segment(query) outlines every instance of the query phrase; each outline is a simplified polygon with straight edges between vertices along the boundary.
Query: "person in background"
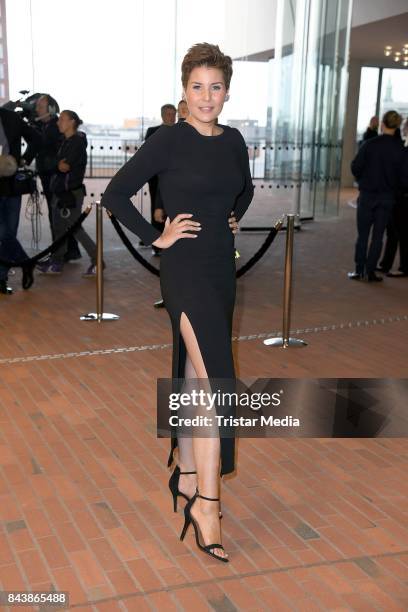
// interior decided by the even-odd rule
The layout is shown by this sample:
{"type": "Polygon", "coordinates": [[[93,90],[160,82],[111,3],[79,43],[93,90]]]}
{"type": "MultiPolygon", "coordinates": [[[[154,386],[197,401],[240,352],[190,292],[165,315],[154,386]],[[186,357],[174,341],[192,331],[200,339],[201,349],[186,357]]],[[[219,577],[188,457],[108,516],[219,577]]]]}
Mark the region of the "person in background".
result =
{"type": "MultiPolygon", "coordinates": [[[[63,136],[58,128],[58,109],[55,102],[46,94],[38,98],[36,105],[37,123],[37,127],[41,140],[41,146],[36,156],[36,168],[40,178],[48,208],[48,213],[52,238],[54,241],[54,233],[52,225],[52,210],[51,206],[52,194],[50,190],[50,179],[57,170],[57,154],[63,140],[63,136]]],[[[78,243],[72,235],[68,240],[68,249],[65,257],[65,261],[73,261],[81,258],[81,254],[78,247],[78,243]]]]}
{"type": "MultiPolygon", "coordinates": [[[[156,209],[162,210],[161,201],[158,188],[158,177],[154,176],[148,181],[151,204],[151,221],[153,226],[161,232],[164,230],[164,221],[161,221],[161,214],[159,213],[155,214],[156,209]]],[[[174,125],[176,121],[176,107],[172,104],[164,104],[161,108],[161,114],[162,122],[160,125],[149,127],[146,133],[145,140],[148,140],[162,125],[170,126],[174,125]]],[[[156,256],[160,254],[160,249],[153,247],[152,250],[152,254],[156,256]]]]}
{"type": "MultiPolygon", "coordinates": [[[[158,189],[155,201],[154,219],[157,223],[164,224],[166,220],[166,211],[165,213],[163,202],[160,194],[160,190],[158,189]]],[[[187,117],[189,113],[187,103],[184,98],[179,101],[177,108],[177,123],[183,122],[187,117]]],[[[165,304],[163,298],[154,303],[154,307],[159,308],[164,308],[165,304]]]]}
{"type": "Polygon", "coordinates": [[[394,208],[387,226],[387,239],[383,255],[379,265],[379,270],[385,273],[387,277],[394,278],[408,277],[408,119],[406,119],[402,126],[401,131],[396,131],[395,137],[402,140],[404,156],[403,168],[401,178],[401,188],[397,194],[394,208]],[[400,264],[397,272],[391,271],[399,247],[400,264]]]}
{"type": "Polygon", "coordinates": [[[375,138],[371,138],[362,145],[351,165],[351,169],[359,184],[359,194],[357,210],[357,224],[358,236],[355,249],[355,271],[348,274],[349,278],[353,280],[359,280],[365,277],[371,282],[377,282],[383,279],[375,273],[382,248],[383,235],[395,202],[396,195],[400,187],[403,168],[403,149],[401,141],[395,138],[395,132],[401,122],[401,116],[395,111],[391,110],[384,114],[381,125],[382,135],[375,138]],[[371,230],[371,242],[367,253],[368,242],[371,230]]]}
{"type": "MultiPolygon", "coordinates": [[[[154,204],[154,221],[161,224],[165,223],[166,215],[163,204],[159,189],[158,188],[154,204]]],[[[189,114],[188,107],[187,103],[185,99],[181,99],[178,104],[177,109],[177,122],[179,123],[185,120],[189,114]]]]}
{"type": "Polygon", "coordinates": [[[404,121],[401,128],[401,137],[403,141],[404,147],[408,147],[408,116],[404,121]]]}
{"type": "MultiPolygon", "coordinates": [[[[157,186],[156,193],[153,205],[153,219],[156,224],[156,227],[163,228],[166,220],[166,214],[158,185],[157,186]]],[[[188,115],[188,109],[186,101],[183,99],[178,103],[177,110],[177,123],[183,122],[188,115]]],[[[154,302],[154,308],[164,308],[165,306],[164,300],[162,298],[154,302]]],[[[161,250],[153,246],[152,251],[154,255],[160,255],[161,250]]],[[[150,188],[150,181],[149,186],[150,188]]]]}
{"type": "MultiPolygon", "coordinates": [[[[58,120],[58,127],[64,138],[57,155],[57,170],[50,181],[50,189],[52,193],[52,221],[56,240],[63,235],[67,230],[80,216],[85,193],[83,182],[87,161],[87,141],[84,132],[78,132],[78,128],[82,122],[76,112],[69,110],[62,111],[58,120]]],[[[41,273],[49,275],[60,275],[63,269],[64,261],[68,246],[66,239],[52,255],[48,261],[37,266],[41,273]]],[[[86,251],[92,261],[83,277],[94,277],[96,273],[96,245],[83,228],[80,226],[75,235],[86,251]]]]}
{"type": "Polygon", "coordinates": [[[178,102],[177,113],[178,122],[184,121],[188,116],[189,112],[188,110],[188,106],[186,100],[182,99],[178,102]]]}
{"type": "Polygon", "coordinates": [[[378,136],[379,120],[380,119],[376,116],[372,116],[370,120],[369,125],[363,135],[362,141],[365,142],[370,139],[378,136]]]}
{"type": "MultiPolygon", "coordinates": [[[[154,219],[157,223],[164,224],[167,216],[164,207],[160,193],[160,190],[158,189],[155,201],[154,219]]],[[[177,123],[183,122],[187,117],[189,113],[187,103],[184,98],[179,101],[177,108],[177,123]]],[[[165,304],[163,298],[154,303],[154,307],[159,308],[164,308],[165,304]]]]}
{"type": "MultiPolygon", "coordinates": [[[[1,176],[0,181],[0,259],[17,262],[29,257],[18,240],[17,235],[20,215],[22,196],[15,193],[15,173],[10,176],[1,176]]],[[[18,114],[0,107],[0,144],[2,156],[13,156],[16,168],[31,163],[40,145],[40,139],[36,131],[27,124],[18,114]],[[21,154],[22,138],[28,144],[23,158],[21,154]]],[[[12,288],[8,286],[8,280],[9,266],[0,264],[0,294],[9,295],[13,293],[12,288]]],[[[33,282],[33,276],[30,268],[27,278],[23,276],[23,289],[29,289],[33,282]]]]}

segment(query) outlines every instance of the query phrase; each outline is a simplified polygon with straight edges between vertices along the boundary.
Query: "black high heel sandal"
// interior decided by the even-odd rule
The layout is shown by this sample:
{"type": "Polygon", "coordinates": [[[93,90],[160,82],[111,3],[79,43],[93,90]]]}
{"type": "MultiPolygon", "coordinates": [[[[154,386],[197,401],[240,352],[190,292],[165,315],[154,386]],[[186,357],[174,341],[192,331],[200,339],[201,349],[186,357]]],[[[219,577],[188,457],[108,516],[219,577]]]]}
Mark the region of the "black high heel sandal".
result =
{"type": "Polygon", "coordinates": [[[173,498],[173,504],[174,512],[177,512],[177,497],[182,496],[187,502],[191,499],[185,494],[179,490],[179,483],[180,475],[185,474],[196,474],[196,471],[181,472],[179,466],[176,466],[169,480],[169,488],[172,494],[173,498]]]}
{"type": "Polygon", "coordinates": [[[189,501],[185,507],[184,512],[185,518],[185,522],[180,536],[180,540],[183,541],[190,524],[192,524],[194,529],[196,543],[199,549],[205,553],[223,562],[229,562],[229,557],[222,557],[212,552],[212,549],[225,549],[222,545],[217,543],[206,545],[201,544],[199,540],[199,526],[196,521],[191,515],[191,508],[198,497],[210,501],[220,501],[220,498],[211,498],[200,495],[197,491],[193,497],[189,501]]]}
{"type": "MultiPolygon", "coordinates": [[[[169,480],[168,485],[173,497],[173,506],[174,512],[177,512],[177,497],[182,496],[187,502],[191,499],[185,494],[179,490],[179,483],[180,475],[189,474],[196,474],[196,471],[181,472],[179,466],[176,466],[169,480]]],[[[220,509],[219,514],[219,518],[222,519],[222,513],[220,509]]]]}

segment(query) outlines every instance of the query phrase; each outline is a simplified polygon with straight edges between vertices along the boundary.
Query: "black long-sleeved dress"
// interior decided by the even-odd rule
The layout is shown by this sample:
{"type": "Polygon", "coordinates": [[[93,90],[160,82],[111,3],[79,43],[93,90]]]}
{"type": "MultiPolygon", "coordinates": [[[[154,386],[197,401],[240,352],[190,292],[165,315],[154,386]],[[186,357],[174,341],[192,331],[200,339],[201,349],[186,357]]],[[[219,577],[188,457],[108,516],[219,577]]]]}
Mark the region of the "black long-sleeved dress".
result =
{"type": "MultiPolygon", "coordinates": [[[[195,239],[180,239],[171,247],[162,251],[160,276],[162,295],[171,320],[173,333],[173,378],[183,378],[186,355],[185,345],[180,334],[180,318],[184,312],[193,328],[209,378],[233,379],[235,375],[231,344],[232,320],[235,297],[235,260],[234,239],[228,221],[232,209],[238,220],[243,216],[253,198],[253,188],[245,142],[237,129],[222,125],[223,132],[216,136],[203,136],[187,121],[170,126],[163,126],[153,134],[115,176],[106,189],[101,203],[147,244],[154,242],[161,234],[143,218],[129,199],[154,175],[159,175],[159,186],[166,212],[172,221],[178,213],[193,213],[192,220],[200,221],[202,228],[195,239]]],[[[221,475],[234,471],[234,438],[221,438],[221,475]]],[[[177,441],[173,439],[169,465],[177,441]]]]}

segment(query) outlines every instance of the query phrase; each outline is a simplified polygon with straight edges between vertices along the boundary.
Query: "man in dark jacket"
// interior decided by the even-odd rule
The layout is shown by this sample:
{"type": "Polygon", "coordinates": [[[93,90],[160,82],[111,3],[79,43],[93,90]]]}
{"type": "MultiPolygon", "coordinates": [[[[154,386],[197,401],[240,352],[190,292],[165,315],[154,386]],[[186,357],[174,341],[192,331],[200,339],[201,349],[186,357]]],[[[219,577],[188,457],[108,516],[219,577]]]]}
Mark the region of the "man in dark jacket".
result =
{"type": "Polygon", "coordinates": [[[375,275],[377,263],[381,253],[384,232],[395,201],[395,197],[400,185],[403,160],[403,151],[402,142],[393,137],[401,122],[401,116],[395,111],[388,111],[383,117],[381,126],[383,135],[368,140],[361,147],[351,165],[351,169],[358,182],[360,191],[357,210],[357,225],[358,235],[355,251],[355,271],[348,275],[350,279],[357,280],[367,277],[367,281],[381,281],[382,277],[375,275]],[[371,242],[367,253],[369,237],[371,231],[371,242]]]}
{"type": "Polygon", "coordinates": [[[389,277],[393,278],[408,277],[408,148],[397,129],[395,136],[397,138],[401,138],[403,144],[404,158],[403,168],[401,178],[401,189],[397,195],[395,204],[387,226],[387,238],[382,258],[379,265],[379,269],[389,277]],[[396,272],[391,271],[398,248],[399,248],[400,264],[399,270],[396,272]]]}
{"type": "MultiPolygon", "coordinates": [[[[36,156],[36,168],[41,180],[44,194],[47,204],[52,239],[55,240],[55,233],[52,224],[52,211],[51,206],[52,194],[50,190],[50,179],[57,170],[57,155],[60,147],[63,141],[63,137],[59,130],[57,125],[58,117],[57,112],[58,108],[49,95],[45,94],[38,98],[36,105],[37,123],[37,129],[41,138],[41,146],[36,156]]],[[[82,257],[75,237],[71,236],[68,239],[68,249],[65,257],[65,261],[77,260],[82,257]]]]}
{"type": "MultiPolygon", "coordinates": [[[[164,208],[163,202],[160,194],[160,190],[158,188],[156,195],[154,199],[154,213],[153,218],[156,223],[161,224],[157,227],[163,232],[163,225],[166,218],[166,214],[164,208]]],[[[184,99],[179,101],[177,108],[177,123],[183,122],[187,117],[189,113],[187,103],[184,99]]],[[[173,113],[169,114],[169,118],[172,122],[173,117],[173,113]]],[[[171,112],[174,107],[169,104],[171,112]]],[[[161,126],[156,127],[151,129],[156,129],[161,126]]],[[[147,133],[146,136],[147,139],[147,133]]]]}
{"type": "MultiPolygon", "coordinates": [[[[28,256],[17,239],[17,234],[21,205],[21,195],[16,195],[14,187],[15,175],[13,176],[0,178],[0,259],[18,262],[28,256]]],[[[36,131],[23,121],[19,115],[11,111],[0,108],[0,143],[2,155],[10,155],[14,157],[18,166],[31,163],[40,144],[40,139],[36,131]],[[21,138],[27,142],[27,148],[23,158],[21,154],[21,138]]],[[[9,267],[0,263],[0,294],[7,294],[13,293],[11,289],[7,284],[9,267]]],[[[24,288],[28,289],[32,282],[32,274],[29,281],[25,283],[24,288]]]]}

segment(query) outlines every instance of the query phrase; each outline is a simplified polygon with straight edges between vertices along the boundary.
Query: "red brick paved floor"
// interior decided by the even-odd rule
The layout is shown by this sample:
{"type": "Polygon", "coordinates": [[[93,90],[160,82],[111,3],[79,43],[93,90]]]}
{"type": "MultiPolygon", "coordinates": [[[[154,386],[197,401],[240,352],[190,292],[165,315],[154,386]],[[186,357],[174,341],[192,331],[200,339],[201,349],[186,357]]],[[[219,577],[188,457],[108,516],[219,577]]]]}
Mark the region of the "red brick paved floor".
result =
{"type": "MultiPolygon", "coordinates": [[[[121,314],[120,322],[99,325],[79,321],[79,314],[94,309],[94,284],[78,275],[84,264],[68,266],[61,278],[39,278],[30,292],[19,291],[19,271],[14,278],[15,295],[0,300],[0,360],[62,354],[61,358],[0,363],[0,587],[9,590],[68,590],[72,609],[84,611],[165,610],[306,610],[402,611],[407,609],[408,549],[406,439],[299,439],[239,440],[238,472],[223,483],[223,535],[232,562],[226,566],[201,555],[194,546],[191,532],[183,544],[177,540],[183,517],[172,513],[165,468],[169,442],[155,438],[155,378],[169,375],[171,348],[77,356],[77,352],[171,343],[167,314],[150,306],[158,296],[158,281],[132,261],[107,229],[106,310],[121,314]]],[[[298,351],[272,350],[250,336],[280,330],[284,236],[280,234],[266,257],[239,282],[234,334],[243,338],[233,343],[240,376],[337,377],[403,377],[407,376],[408,281],[387,279],[379,286],[349,282],[344,275],[352,266],[354,211],[345,204],[352,192],[345,192],[340,218],[307,225],[296,236],[296,265],[293,328],[318,328],[317,332],[302,332],[310,346],[298,351]],[[350,322],[354,325],[341,329],[338,324],[350,322]],[[333,331],[320,328],[337,324],[333,331]]],[[[262,240],[262,236],[239,236],[239,248],[245,259],[262,240]]]]}

